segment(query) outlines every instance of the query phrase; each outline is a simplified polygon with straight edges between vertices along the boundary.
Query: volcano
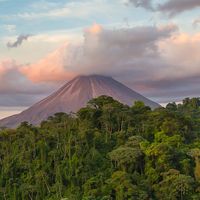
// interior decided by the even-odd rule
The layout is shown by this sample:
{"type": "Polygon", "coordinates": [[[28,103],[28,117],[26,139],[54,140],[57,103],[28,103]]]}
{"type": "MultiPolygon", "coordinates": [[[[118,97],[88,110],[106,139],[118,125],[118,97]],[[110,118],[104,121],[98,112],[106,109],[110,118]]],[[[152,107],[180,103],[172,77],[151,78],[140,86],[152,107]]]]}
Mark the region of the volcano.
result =
{"type": "Polygon", "coordinates": [[[79,76],[70,81],[58,90],[51,95],[32,106],[19,114],[8,117],[0,120],[0,127],[15,127],[21,123],[21,122],[26,121],[34,125],[38,125],[41,121],[45,120],[50,116],[54,115],[55,113],[62,112],[70,113],[71,112],[77,112],[81,108],[87,105],[88,101],[99,96],[104,95],[110,96],[124,104],[131,105],[136,101],[144,101],[145,105],[149,106],[153,109],[159,107],[160,105],[148,99],[136,92],[119,82],[110,77],[97,75],[92,75],[88,76],[79,76]]]}

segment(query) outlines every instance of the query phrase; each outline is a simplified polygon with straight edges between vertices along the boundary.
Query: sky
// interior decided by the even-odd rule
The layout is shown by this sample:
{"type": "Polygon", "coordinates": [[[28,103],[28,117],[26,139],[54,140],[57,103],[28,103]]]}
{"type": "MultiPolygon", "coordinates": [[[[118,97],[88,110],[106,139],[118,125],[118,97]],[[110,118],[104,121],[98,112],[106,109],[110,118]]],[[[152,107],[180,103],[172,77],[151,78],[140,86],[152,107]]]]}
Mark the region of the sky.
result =
{"type": "Polygon", "coordinates": [[[125,84],[134,90],[155,101],[162,104],[169,102],[179,102],[186,97],[198,97],[200,92],[200,0],[194,0],[14,0],[0,0],[0,118],[20,112],[48,95],[76,76],[80,75],[99,74],[110,76],[125,84]]]}

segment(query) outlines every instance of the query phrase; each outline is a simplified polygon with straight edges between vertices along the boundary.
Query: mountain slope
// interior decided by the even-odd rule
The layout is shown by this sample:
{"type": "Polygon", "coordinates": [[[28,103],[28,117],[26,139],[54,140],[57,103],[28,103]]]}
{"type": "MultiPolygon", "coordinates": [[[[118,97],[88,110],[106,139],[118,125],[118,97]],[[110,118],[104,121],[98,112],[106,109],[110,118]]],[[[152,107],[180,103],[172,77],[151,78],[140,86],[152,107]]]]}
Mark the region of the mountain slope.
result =
{"type": "Polygon", "coordinates": [[[35,125],[39,124],[43,120],[47,119],[50,116],[58,112],[66,112],[66,113],[79,111],[78,110],[85,106],[90,99],[103,95],[110,96],[119,101],[123,103],[128,105],[132,105],[134,101],[138,100],[142,101],[147,105],[154,109],[160,105],[150,100],[135,92],[129,88],[117,81],[109,77],[97,75],[92,75],[90,76],[80,76],[73,79],[51,95],[19,114],[0,120],[0,126],[15,127],[23,121],[27,121],[35,125]]]}

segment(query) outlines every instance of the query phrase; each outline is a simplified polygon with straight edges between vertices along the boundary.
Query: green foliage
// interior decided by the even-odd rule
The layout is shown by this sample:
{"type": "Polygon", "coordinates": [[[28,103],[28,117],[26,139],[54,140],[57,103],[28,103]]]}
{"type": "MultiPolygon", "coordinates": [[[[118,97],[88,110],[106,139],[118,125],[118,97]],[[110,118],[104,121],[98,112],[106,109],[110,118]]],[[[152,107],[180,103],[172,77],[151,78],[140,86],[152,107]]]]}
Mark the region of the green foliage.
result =
{"type": "Polygon", "coordinates": [[[3,127],[0,132],[0,199],[5,200],[117,200],[200,200],[200,98],[185,99],[182,104],[177,105],[173,103],[168,104],[166,108],[159,108],[152,110],[142,102],[137,102],[131,107],[122,104],[110,97],[102,96],[90,101],[86,107],[81,109],[77,114],[70,115],[63,113],[58,113],[44,121],[37,128],[24,121],[16,130],[3,127]]]}
{"type": "Polygon", "coordinates": [[[159,182],[158,185],[155,185],[157,198],[159,199],[172,200],[180,199],[181,200],[186,199],[190,199],[192,195],[194,181],[192,177],[181,174],[180,173],[179,171],[174,169],[171,169],[167,172],[162,173],[162,181],[159,182]]]}

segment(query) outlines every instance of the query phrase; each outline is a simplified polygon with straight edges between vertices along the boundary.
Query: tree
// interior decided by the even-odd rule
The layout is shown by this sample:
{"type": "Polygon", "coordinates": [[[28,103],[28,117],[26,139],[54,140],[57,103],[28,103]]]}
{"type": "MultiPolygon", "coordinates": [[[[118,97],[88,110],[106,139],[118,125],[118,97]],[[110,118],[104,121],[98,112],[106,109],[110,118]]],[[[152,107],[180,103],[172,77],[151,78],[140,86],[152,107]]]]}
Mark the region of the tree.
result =
{"type": "Polygon", "coordinates": [[[198,148],[194,148],[196,149],[192,149],[189,153],[189,155],[193,157],[195,160],[195,164],[196,164],[194,172],[196,180],[199,181],[200,181],[200,149],[198,148]]]}
{"type": "Polygon", "coordinates": [[[140,148],[139,141],[140,143],[140,138],[138,137],[130,137],[126,144],[121,146],[109,153],[109,156],[113,162],[115,167],[125,171],[129,171],[130,172],[134,170],[136,170],[141,167],[142,157],[143,159],[143,153],[141,149],[140,148]]]}
{"type": "Polygon", "coordinates": [[[158,199],[169,200],[174,200],[181,199],[179,200],[187,199],[189,198],[193,191],[193,187],[194,181],[192,177],[181,174],[180,173],[179,171],[174,169],[171,169],[167,172],[162,173],[163,180],[157,185],[155,185],[155,187],[156,195],[158,199]]]}
{"type": "Polygon", "coordinates": [[[148,198],[148,194],[136,185],[133,184],[131,178],[130,174],[127,173],[122,171],[117,171],[112,174],[111,178],[107,180],[108,186],[110,189],[111,190],[110,195],[113,198],[111,199],[122,200],[144,200],[148,198]]]}

